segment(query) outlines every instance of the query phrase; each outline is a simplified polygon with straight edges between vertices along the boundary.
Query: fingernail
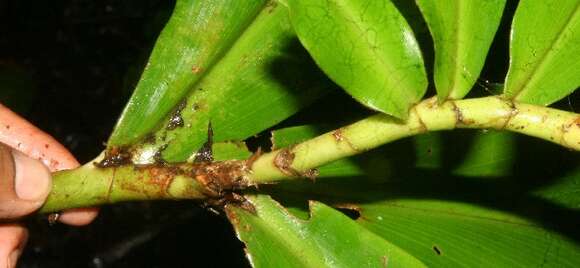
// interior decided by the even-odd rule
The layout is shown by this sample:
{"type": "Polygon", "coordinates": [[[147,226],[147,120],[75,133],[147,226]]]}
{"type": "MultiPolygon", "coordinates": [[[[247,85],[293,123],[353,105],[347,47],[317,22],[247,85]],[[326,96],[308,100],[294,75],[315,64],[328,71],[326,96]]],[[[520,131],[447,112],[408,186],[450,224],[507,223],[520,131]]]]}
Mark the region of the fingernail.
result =
{"type": "Polygon", "coordinates": [[[50,173],[43,163],[37,160],[30,158],[19,152],[13,151],[15,171],[15,192],[19,199],[30,201],[39,201],[44,200],[49,191],[51,180],[50,173]]]}

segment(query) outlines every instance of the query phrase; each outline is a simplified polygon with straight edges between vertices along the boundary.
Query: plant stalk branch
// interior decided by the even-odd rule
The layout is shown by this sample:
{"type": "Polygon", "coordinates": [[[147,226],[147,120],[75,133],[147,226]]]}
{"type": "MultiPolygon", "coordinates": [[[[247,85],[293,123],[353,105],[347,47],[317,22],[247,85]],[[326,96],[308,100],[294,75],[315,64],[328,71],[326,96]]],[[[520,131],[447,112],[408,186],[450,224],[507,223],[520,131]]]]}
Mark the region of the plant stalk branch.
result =
{"type": "Polygon", "coordinates": [[[250,180],[257,184],[273,182],[285,179],[289,177],[310,177],[313,173],[312,169],[335,160],[361,153],[398,139],[430,131],[448,130],[458,128],[493,129],[506,130],[536,137],[553,142],[576,151],[580,151],[580,115],[573,113],[545,107],[519,103],[504,99],[498,96],[458,100],[450,100],[439,104],[435,97],[425,100],[411,108],[409,118],[405,121],[401,121],[388,115],[380,114],[372,116],[345,127],[327,133],[289,148],[280,149],[263,155],[254,161],[251,168],[250,180]]]}

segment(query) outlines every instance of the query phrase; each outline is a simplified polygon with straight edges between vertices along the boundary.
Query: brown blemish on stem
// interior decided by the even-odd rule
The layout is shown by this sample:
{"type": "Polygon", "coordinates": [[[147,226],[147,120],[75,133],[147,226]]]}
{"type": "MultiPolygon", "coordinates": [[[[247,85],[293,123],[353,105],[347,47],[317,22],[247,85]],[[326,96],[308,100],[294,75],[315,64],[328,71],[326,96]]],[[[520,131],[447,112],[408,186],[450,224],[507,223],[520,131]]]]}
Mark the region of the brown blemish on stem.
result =
{"type": "Polygon", "coordinates": [[[463,114],[459,108],[456,104],[455,101],[449,101],[449,102],[452,106],[452,111],[454,112],[455,116],[455,127],[456,127],[461,124],[462,124],[464,117],[463,119],[463,114]]]}
{"type": "Polygon", "coordinates": [[[340,142],[344,140],[343,131],[343,130],[344,129],[340,128],[336,130],[332,133],[332,135],[334,138],[336,142],[340,142]]]}
{"type": "Polygon", "coordinates": [[[246,161],[246,165],[249,167],[251,167],[256,160],[262,155],[262,152],[261,147],[258,147],[258,148],[255,153],[252,154],[246,161]]]}
{"type": "Polygon", "coordinates": [[[345,137],[343,128],[340,128],[331,133],[333,137],[337,143],[344,142],[355,152],[362,152],[352,144],[348,138],[349,137],[345,137]]]}
{"type": "MultiPolygon", "coordinates": [[[[511,121],[519,112],[519,111],[515,104],[512,100],[503,100],[507,105],[509,108],[510,109],[508,117],[505,121],[503,125],[499,130],[505,129],[509,125],[511,121]]],[[[520,130],[524,128],[522,125],[520,128],[520,130]]]]}
{"type": "Polygon", "coordinates": [[[184,123],[184,121],[181,114],[182,110],[186,107],[186,101],[184,100],[177,106],[175,110],[172,114],[166,127],[167,130],[173,130],[177,128],[178,127],[183,127],[184,123]]]}
{"type": "Polygon", "coordinates": [[[300,173],[291,167],[292,164],[295,157],[295,155],[291,150],[291,148],[286,148],[278,152],[273,161],[274,166],[284,174],[286,175],[293,176],[300,176],[300,173]]]}
{"type": "Polygon", "coordinates": [[[278,152],[273,161],[274,166],[284,174],[289,176],[300,177],[305,177],[310,179],[314,181],[319,174],[319,171],[316,169],[310,169],[304,172],[301,172],[291,167],[295,157],[294,153],[292,152],[292,148],[285,148],[278,152]]]}
{"type": "Polygon", "coordinates": [[[114,147],[105,152],[105,157],[99,162],[95,162],[94,165],[99,168],[106,168],[122,166],[128,164],[132,164],[132,154],[128,148],[124,147],[114,147]]]}

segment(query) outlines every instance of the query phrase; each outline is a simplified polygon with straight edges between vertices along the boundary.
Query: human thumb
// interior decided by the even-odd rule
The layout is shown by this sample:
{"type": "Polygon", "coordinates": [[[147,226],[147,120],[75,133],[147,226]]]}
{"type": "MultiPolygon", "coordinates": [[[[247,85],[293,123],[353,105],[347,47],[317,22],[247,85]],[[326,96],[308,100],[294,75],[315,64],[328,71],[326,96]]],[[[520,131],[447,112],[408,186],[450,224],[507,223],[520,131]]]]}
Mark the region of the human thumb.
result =
{"type": "Polygon", "coordinates": [[[51,177],[50,173],[44,164],[4,145],[0,143],[0,220],[11,219],[15,219],[31,213],[38,209],[43,203],[49,193],[51,186],[51,177]]]}

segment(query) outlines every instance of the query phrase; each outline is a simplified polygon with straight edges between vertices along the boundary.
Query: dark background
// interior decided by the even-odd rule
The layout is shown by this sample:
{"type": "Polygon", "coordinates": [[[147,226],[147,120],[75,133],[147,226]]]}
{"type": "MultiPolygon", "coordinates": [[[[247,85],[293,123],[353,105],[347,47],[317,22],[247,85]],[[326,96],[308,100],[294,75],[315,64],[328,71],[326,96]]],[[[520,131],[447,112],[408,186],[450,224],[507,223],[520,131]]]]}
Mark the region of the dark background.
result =
{"type": "MultiPolygon", "coordinates": [[[[81,163],[91,160],[102,150],[115,121],[129,97],[156,38],[172,11],[174,1],[151,0],[106,0],[36,1],[0,0],[0,102],[11,108],[53,136],[71,150],[81,163]]],[[[31,232],[29,243],[20,262],[20,267],[136,267],[247,266],[242,245],[237,239],[231,226],[224,216],[216,215],[203,209],[195,202],[142,202],[103,207],[97,220],[88,226],[79,228],[60,225],[49,227],[44,216],[26,220],[31,232]]]]}

